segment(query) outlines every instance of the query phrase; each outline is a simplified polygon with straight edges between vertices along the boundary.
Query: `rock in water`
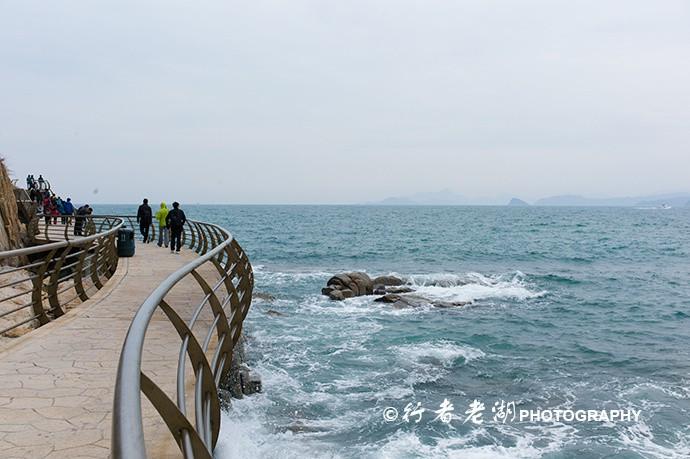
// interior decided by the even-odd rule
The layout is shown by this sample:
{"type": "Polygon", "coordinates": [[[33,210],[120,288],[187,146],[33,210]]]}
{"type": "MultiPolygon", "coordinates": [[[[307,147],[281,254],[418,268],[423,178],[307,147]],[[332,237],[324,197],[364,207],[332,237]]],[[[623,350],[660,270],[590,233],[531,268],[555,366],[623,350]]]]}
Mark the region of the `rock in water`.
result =
{"type": "Polygon", "coordinates": [[[433,301],[418,295],[405,295],[389,293],[373,301],[391,304],[395,308],[417,307],[421,307],[426,305],[430,305],[434,307],[443,308],[460,307],[472,303],[470,302],[455,302],[433,301]]]}
{"type": "Polygon", "coordinates": [[[267,316],[276,317],[284,316],[284,314],[280,312],[273,309],[270,309],[266,311],[267,316]]]}
{"type": "Polygon", "coordinates": [[[272,295],[268,293],[257,292],[252,294],[253,298],[263,300],[267,302],[272,302],[276,300],[276,298],[272,295]]]}
{"type": "Polygon", "coordinates": [[[334,300],[341,300],[355,296],[372,295],[372,294],[383,295],[390,293],[406,293],[415,291],[411,288],[403,285],[405,281],[392,275],[376,277],[373,281],[366,273],[360,272],[350,272],[335,275],[328,280],[326,287],[321,290],[322,294],[334,300]]]}
{"type": "Polygon", "coordinates": [[[394,276],[386,275],[388,276],[381,276],[377,277],[372,281],[373,285],[378,285],[386,287],[393,286],[400,286],[404,284],[403,280],[394,276]]]}
{"type": "Polygon", "coordinates": [[[328,280],[326,288],[322,289],[322,294],[329,296],[332,300],[340,300],[356,296],[367,295],[373,294],[373,284],[370,278],[366,273],[358,272],[352,272],[335,275],[328,280]]]}
{"type": "Polygon", "coordinates": [[[333,289],[328,295],[331,300],[340,301],[344,300],[345,298],[341,290],[337,290],[333,289]]]}

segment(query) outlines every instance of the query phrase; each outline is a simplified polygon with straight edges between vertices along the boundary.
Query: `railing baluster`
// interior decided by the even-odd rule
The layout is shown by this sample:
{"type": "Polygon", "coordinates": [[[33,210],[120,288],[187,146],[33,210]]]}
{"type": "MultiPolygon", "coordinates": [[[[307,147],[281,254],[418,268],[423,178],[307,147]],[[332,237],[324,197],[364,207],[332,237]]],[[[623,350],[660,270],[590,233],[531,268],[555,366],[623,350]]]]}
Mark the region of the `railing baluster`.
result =
{"type": "Polygon", "coordinates": [[[139,390],[151,401],[178,442],[181,453],[187,458],[209,458],[216,444],[220,428],[220,401],[217,387],[223,373],[230,367],[234,345],[237,341],[242,329],[242,322],[250,306],[253,283],[253,274],[248,260],[241,248],[228,232],[216,226],[189,220],[183,233],[185,242],[189,238],[189,247],[200,255],[164,280],[144,302],[135,315],[123,347],[118,369],[114,400],[112,450],[114,459],[145,457],[145,444],[143,440],[143,425],[139,390]],[[141,364],[146,332],[156,309],[161,310],[177,331],[181,341],[176,377],[177,404],[173,403],[142,371],[141,364]],[[175,309],[163,299],[174,286],[188,275],[193,277],[204,293],[204,297],[187,325],[175,309]],[[186,415],[186,378],[185,364],[188,357],[194,371],[194,428],[186,415]],[[192,331],[202,309],[208,305],[214,316],[202,347],[192,331]],[[198,269],[210,261],[221,278],[212,288],[198,269]],[[227,293],[222,302],[217,291],[223,284],[227,293]],[[214,331],[217,339],[213,348],[209,348],[214,331]],[[229,304],[231,316],[227,316],[224,308],[229,304]],[[206,353],[213,353],[210,364],[206,353]],[[235,277],[239,277],[237,287],[233,282],[235,277]]]}

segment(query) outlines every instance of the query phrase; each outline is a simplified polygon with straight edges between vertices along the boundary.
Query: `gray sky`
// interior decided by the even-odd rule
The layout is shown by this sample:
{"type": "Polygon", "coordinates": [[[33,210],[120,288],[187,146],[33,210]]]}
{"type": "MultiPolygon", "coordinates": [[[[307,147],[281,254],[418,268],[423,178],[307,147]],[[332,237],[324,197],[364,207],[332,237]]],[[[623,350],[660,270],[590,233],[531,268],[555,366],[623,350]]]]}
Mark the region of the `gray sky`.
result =
{"type": "Polygon", "coordinates": [[[517,196],[528,199],[563,193],[609,196],[690,190],[690,2],[669,0],[525,1],[350,0],[346,1],[90,1],[0,0],[0,151],[22,182],[28,172],[44,173],[62,193],[91,202],[134,202],[144,195],[154,199],[226,203],[359,202],[447,188],[466,195],[500,199],[517,196]]]}

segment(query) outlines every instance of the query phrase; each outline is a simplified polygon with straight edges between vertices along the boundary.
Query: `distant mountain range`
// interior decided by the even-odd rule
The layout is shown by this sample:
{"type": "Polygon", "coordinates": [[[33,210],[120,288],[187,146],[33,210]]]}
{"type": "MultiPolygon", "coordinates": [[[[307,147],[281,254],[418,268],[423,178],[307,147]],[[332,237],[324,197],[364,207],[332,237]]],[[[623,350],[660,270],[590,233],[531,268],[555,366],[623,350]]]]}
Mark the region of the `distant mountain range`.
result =
{"type": "MultiPolygon", "coordinates": [[[[665,205],[676,207],[690,206],[690,193],[675,193],[671,194],[649,195],[627,197],[607,198],[586,197],[579,195],[562,195],[543,198],[536,201],[531,205],[538,206],[547,206],[618,207],[658,207],[665,205]]],[[[390,197],[378,202],[366,203],[373,205],[502,205],[505,201],[482,199],[472,199],[448,189],[437,192],[426,192],[405,196],[390,197]]],[[[513,206],[529,206],[529,203],[517,198],[512,198],[506,205],[513,206]]]]}
{"type": "Polygon", "coordinates": [[[674,207],[681,207],[687,205],[690,200],[690,193],[676,193],[672,194],[611,198],[590,198],[574,195],[555,196],[538,200],[533,205],[540,206],[582,206],[586,207],[597,206],[624,207],[658,207],[665,204],[674,207]]]}

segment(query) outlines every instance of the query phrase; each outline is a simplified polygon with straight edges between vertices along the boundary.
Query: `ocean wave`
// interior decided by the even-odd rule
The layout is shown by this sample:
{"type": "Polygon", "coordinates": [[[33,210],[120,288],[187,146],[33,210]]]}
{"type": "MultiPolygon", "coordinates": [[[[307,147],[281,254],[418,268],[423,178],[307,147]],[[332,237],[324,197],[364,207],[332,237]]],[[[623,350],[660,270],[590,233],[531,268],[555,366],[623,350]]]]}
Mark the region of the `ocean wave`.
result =
{"type": "Polygon", "coordinates": [[[672,459],[690,458],[690,433],[680,431],[676,432],[676,443],[663,445],[656,440],[652,430],[643,420],[631,426],[626,428],[620,433],[619,440],[622,445],[628,450],[634,451],[645,457],[672,459]]]}
{"type": "Polygon", "coordinates": [[[534,290],[526,283],[524,274],[518,272],[510,275],[485,276],[478,273],[469,273],[463,276],[447,274],[418,276],[410,276],[410,283],[419,295],[423,296],[435,301],[456,302],[469,302],[487,299],[507,299],[524,300],[541,297],[547,294],[547,291],[534,290]]]}
{"type": "Polygon", "coordinates": [[[475,428],[465,435],[459,435],[446,438],[438,438],[432,443],[422,442],[416,432],[400,431],[391,436],[383,445],[379,446],[380,451],[369,456],[388,459],[409,458],[450,459],[460,458],[467,459],[533,459],[542,458],[545,454],[557,452],[566,444],[568,437],[572,435],[574,429],[568,426],[560,425],[553,425],[540,428],[533,433],[518,430],[502,425],[501,434],[512,438],[513,446],[486,445],[478,446],[477,443],[483,443],[482,438],[490,437],[491,433],[483,428],[475,428]]]}
{"type": "Polygon", "coordinates": [[[395,350],[403,361],[421,364],[428,364],[440,366],[447,368],[453,367],[458,360],[462,359],[467,362],[481,358],[485,356],[484,352],[478,349],[468,346],[456,344],[448,341],[438,341],[409,345],[396,346],[395,350]]]}

